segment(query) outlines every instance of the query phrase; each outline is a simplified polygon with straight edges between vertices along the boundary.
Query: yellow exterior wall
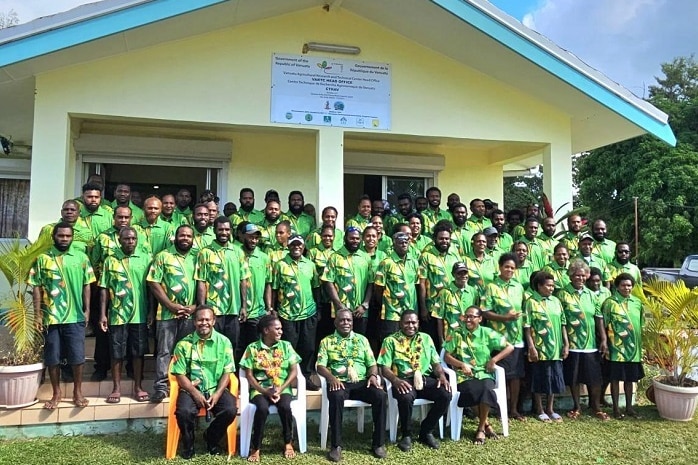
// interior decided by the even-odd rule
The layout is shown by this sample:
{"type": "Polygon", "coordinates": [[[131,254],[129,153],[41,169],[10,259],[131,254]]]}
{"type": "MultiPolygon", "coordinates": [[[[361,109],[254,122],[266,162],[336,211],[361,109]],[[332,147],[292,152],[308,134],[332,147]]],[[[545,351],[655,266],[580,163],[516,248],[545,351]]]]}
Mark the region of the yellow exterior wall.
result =
{"type": "MultiPolygon", "coordinates": [[[[294,125],[270,124],[271,53],[299,54],[304,41],[354,44],[362,48],[361,60],[391,63],[392,71],[392,135],[413,135],[484,140],[547,142],[565,139],[569,147],[570,117],[520,92],[375,24],[343,10],[329,14],[313,9],[219,31],[58,70],[38,76],[33,151],[30,238],[42,224],[54,220],[62,197],[72,196],[75,169],[67,127],[68,115],[132,118],[248,126],[299,129],[294,125]],[[56,180],[56,169],[65,175],[64,180],[56,180]]],[[[239,187],[248,186],[255,188],[260,208],[264,190],[275,186],[282,196],[294,187],[303,190],[309,203],[317,199],[315,131],[298,131],[298,136],[241,131],[233,137],[234,152],[227,187],[229,197],[236,198],[239,187]]],[[[464,199],[476,196],[501,200],[501,163],[491,163],[487,152],[435,146],[432,153],[446,155],[446,168],[437,179],[444,193],[458,191],[464,199]]],[[[366,131],[365,147],[382,148],[387,144],[371,141],[376,132],[366,131]]],[[[410,147],[411,152],[424,154],[423,147],[410,147]]]]}

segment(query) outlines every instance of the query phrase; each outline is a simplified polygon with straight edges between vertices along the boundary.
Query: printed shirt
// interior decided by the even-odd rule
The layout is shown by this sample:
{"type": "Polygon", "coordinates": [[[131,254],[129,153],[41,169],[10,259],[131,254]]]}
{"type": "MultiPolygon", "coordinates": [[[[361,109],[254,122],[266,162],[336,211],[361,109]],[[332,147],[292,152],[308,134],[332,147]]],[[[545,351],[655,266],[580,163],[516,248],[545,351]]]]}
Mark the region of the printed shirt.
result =
{"type": "MultiPolygon", "coordinates": [[[[322,244],[321,229],[319,228],[309,234],[306,238],[306,249],[309,250],[314,248],[323,247],[322,244]]],[[[339,250],[343,246],[344,242],[344,232],[336,228],[334,230],[334,238],[332,246],[333,251],[339,250]]]]}
{"type": "Polygon", "coordinates": [[[84,322],[83,293],[83,287],[95,281],[93,270],[88,258],[84,253],[71,247],[65,252],[60,252],[53,246],[49,251],[39,256],[29,271],[27,283],[32,286],[42,288],[43,299],[41,305],[44,327],[55,324],[79,323],[84,322]]]}
{"type": "Polygon", "coordinates": [[[438,208],[435,210],[429,207],[421,213],[423,220],[423,232],[426,236],[431,237],[433,228],[439,221],[444,220],[451,222],[453,221],[451,213],[447,210],[440,208],[438,208]]]}
{"type": "Polygon", "coordinates": [[[203,393],[213,394],[217,390],[218,383],[222,376],[235,372],[235,367],[232,344],[228,338],[212,329],[209,339],[201,339],[196,331],[185,337],[176,344],[173,354],[174,360],[171,371],[172,375],[184,375],[194,383],[199,382],[197,388],[203,393]]]}
{"type": "Polygon", "coordinates": [[[512,279],[518,282],[527,291],[530,287],[530,277],[534,270],[532,264],[527,258],[524,263],[520,263],[516,270],[512,279]]]}
{"type": "Polygon", "coordinates": [[[464,256],[470,253],[472,247],[470,243],[472,236],[474,232],[469,230],[464,226],[462,227],[454,226],[451,236],[451,241],[455,246],[457,248],[459,255],[464,256]]]}
{"type": "Polygon", "coordinates": [[[613,261],[615,257],[616,242],[606,238],[601,241],[594,240],[591,254],[602,260],[607,264],[613,261]]]}
{"type": "Polygon", "coordinates": [[[607,263],[599,257],[594,255],[590,255],[589,257],[584,257],[580,253],[573,258],[575,258],[584,260],[586,264],[590,267],[595,267],[601,271],[602,279],[603,282],[607,282],[610,281],[610,276],[607,263]]]}
{"type": "MultiPolygon", "coordinates": [[[[208,246],[214,242],[216,237],[213,231],[212,227],[208,227],[202,232],[198,231],[195,227],[192,226],[193,230],[193,239],[192,246],[190,252],[197,256],[198,252],[208,246]]],[[[174,244],[169,244],[169,250],[174,252],[174,244]]]]}
{"type": "Polygon", "coordinates": [[[272,248],[277,245],[276,234],[276,229],[277,225],[285,219],[285,215],[281,215],[276,221],[272,222],[268,221],[265,217],[261,224],[258,224],[261,235],[259,239],[258,245],[265,253],[272,248]]]}
{"type": "MultiPolygon", "coordinates": [[[[406,218],[401,213],[397,212],[386,216],[384,219],[384,230],[390,238],[395,233],[394,229],[396,225],[401,224],[407,224],[406,218]]],[[[411,210],[410,214],[415,212],[415,210],[411,210]]]]}
{"type": "Polygon", "coordinates": [[[492,256],[485,254],[482,259],[476,258],[473,254],[465,256],[464,259],[469,271],[469,284],[482,288],[495,279],[499,272],[497,263],[492,256]]]}
{"type": "Polygon", "coordinates": [[[546,297],[542,297],[539,293],[534,291],[531,297],[524,302],[524,327],[530,328],[534,346],[538,352],[540,361],[562,360],[563,341],[562,336],[563,326],[567,325],[560,301],[554,296],[546,297]]]}
{"type": "Polygon", "coordinates": [[[573,288],[571,284],[568,284],[556,294],[562,305],[567,323],[566,327],[570,351],[581,352],[597,352],[596,335],[596,318],[603,318],[596,300],[597,300],[592,291],[585,287],[580,290],[573,288]]]}
{"type": "MultiPolygon", "coordinates": [[[[70,247],[87,254],[94,245],[94,237],[84,218],[78,217],[73,225],[73,241],[70,247]]],[[[52,238],[54,226],[59,222],[47,224],[41,228],[39,235],[39,237],[47,237],[52,238]]],[[[60,223],[63,220],[59,220],[60,223]]]]}
{"type": "MultiPolygon", "coordinates": [[[[144,220],[145,216],[143,209],[134,204],[133,202],[129,201],[128,205],[126,205],[130,208],[132,215],[132,223],[135,224],[139,223],[144,220]]],[[[116,200],[115,200],[110,204],[112,208],[114,210],[119,206],[116,200]]]]}
{"type": "Polygon", "coordinates": [[[369,219],[365,218],[357,213],[357,215],[347,221],[345,225],[345,229],[350,227],[354,227],[358,228],[362,232],[369,224],[369,219]]]}
{"type": "Polygon", "coordinates": [[[499,232],[499,239],[498,244],[499,248],[505,252],[510,252],[512,248],[514,241],[511,235],[504,231],[499,232]]]}
{"type": "Polygon", "coordinates": [[[640,362],[642,357],[642,330],[643,322],[642,305],[639,299],[631,295],[626,299],[617,292],[614,292],[611,297],[604,301],[601,308],[607,335],[608,345],[608,360],[616,362],[640,362]]]}
{"type": "Polygon", "coordinates": [[[250,277],[248,281],[247,294],[247,315],[248,319],[255,319],[265,315],[267,308],[264,299],[264,294],[266,285],[271,283],[272,279],[272,265],[269,256],[263,252],[257,246],[251,253],[243,248],[244,256],[250,271],[250,277]]]}
{"type": "Polygon", "coordinates": [[[570,256],[576,255],[578,251],[579,247],[579,234],[571,232],[572,231],[567,231],[560,240],[566,247],[570,256]]]}
{"type": "Polygon", "coordinates": [[[609,280],[612,284],[616,277],[622,273],[627,273],[631,275],[635,281],[636,285],[642,287],[642,278],[640,270],[637,266],[629,262],[624,265],[621,264],[615,259],[608,264],[609,280]]]}
{"type": "Polygon", "coordinates": [[[383,341],[377,363],[382,366],[389,367],[394,374],[400,378],[412,378],[416,370],[421,371],[422,375],[429,375],[432,371],[432,364],[440,364],[440,359],[437,353],[432,339],[428,334],[419,332],[412,337],[408,337],[399,331],[387,337],[383,341]]]}
{"type": "MultiPolygon", "coordinates": [[[[307,251],[307,258],[311,260],[315,264],[318,277],[319,278],[323,275],[325,268],[330,257],[334,252],[334,249],[326,249],[324,245],[320,244],[316,247],[307,251]]],[[[318,299],[319,303],[329,303],[330,299],[324,287],[320,287],[318,299]]]]}
{"type": "Polygon", "coordinates": [[[84,219],[85,223],[92,233],[92,237],[96,238],[103,232],[113,227],[113,213],[102,206],[98,207],[96,211],[90,212],[81,202],[80,213],[80,217],[84,219]]]}
{"type": "Polygon", "coordinates": [[[206,297],[205,304],[211,306],[216,315],[239,315],[242,303],[240,289],[242,281],[250,278],[250,271],[242,250],[229,242],[224,246],[215,241],[199,252],[196,263],[195,280],[204,282],[206,286],[206,297]]]}
{"type": "MultiPolygon", "coordinates": [[[[196,261],[196,255],[190,251],[183,255],[175,249],[175,251],[164,250],[156,255],[152,263],[146,281],[160,284],[160,285],[168,298],[171,302],[186,306],[193,305],[196,301],[196,282],[194,278],[196,261]]],[[[158,302],[156,320],[170,320],[177,317],[158,302]]]]}
{"type": "Polygon", "coordinates": [[[553,276],[555,289],[556,291],[565,287],[570,283],[570,279],[568,275],[568,268],[560,266],[557,262],[553,261],[543,267],[542,271],[550,273],[553,276]]]}
{"type": "Polygon", "coordinates": [[[478,289],[466,283],[463,288],[458,288],[453,281],[447,287],[442,289],[437,295],[436,304],[432,312],[432,316],[444,320],[445,324],[446,334],[452,330],[459,331],[465,328],[465,321],[464,314],[468,307],[478,304],[480,297],[478,289]]]}
{"type": "Polygon", "coordinates": [[[182,210],[176,205],[172,215],[172,223],[178,226],[179,225],[186,224],[193,225],[193,215],[192,210],[188,207],[182,210]]]}
{"type": "MultiPolygon", "coordinates": [[[[359,249],[353,254],[348,251],[346,247],[342,247],[340,250],[330,255],[321,278],[322,281],[333,283],[342,306],[352,310],[358,307],[364,302],[367,286],[374,281],[371,259],[366,252],[359,249]]],[[[337,310],[333,305],[333,317],[337,310]]],[[[364,318],[368,318],[368,312],[364,312],[364,318]]]]}
{"type": "Polygon", "coordinates": [[[417,309],[417,293],[416,286],[418,282],[418,261],[407,255],[402,259],[393,251],[378,266],[375,276],[375,285],[384,287],[382,302],[381,319],[391,321],[399,321],[403,309],[417,309]]]}
{"type": "Polygon", "coordinates": [[[520,241],[526,243],[528,247],[528,255],[527,260],[531,265],[533,271],[541,270],[549,261],[547,251],[537,238],[530,240],[524,236],[520,238],[520,241]]]}
{"type": "Polygon", "coordinates": [[[382,234],[380,238],[378,240],[377,246],[377,250],[387,253],[388,253],[392,250],[393,244],[392,239],[388,236],[384,234],[382,234]]]}
{"type": "Polygon", "coordinates": [[[554,250],[555,246],[559,243],[559,240],[554,237],[549,236],[544,232],[542,232],[538,235],[537,240],[544,250],[546,255],[545,256],[545,263],[547,264],[554,261],[554,250]]]}
{"type": "MultiPolygon", "coordinates": [[[[119,240],[119,231],[114,227],[97,236],[90,258],[97,276],[101,275],[103,264],[107,257],[115,254],[121,247],[119,240]]],[[[137,238],[137,243],[136,250],[141,253],[150,254],[150,247],[141,229],[135,227],[137,238]]]]}
{"type": "Polygon", "coordinates": [[[317,359],[317,365],[326,367],[339,380],[343,382],[349,381],[348,367],[353,367],[359,380],[365,380],[367,375],[368,368],[377,365],[369,342],[365,336],[352,332],[344,338],[336,331],[331,335],[325,337],[320,343],[317,359]]]}
{"type": "MultiPolygon", "coordinates": [[[[507,282],[497,276],[493,282],[486,285],[481,300],[480,306],[484,312],[491,311],[499,315],[505,315],[511,311],[518,312],[522,312],[524,288],[520,283],[516,282],[513,278],[507,282]]],[[[523,314],[521,317],[513,321],[500,321],[486,320],[486,325],[501,334],[506,336],[507,340],[516,347],[523,347],[523,314]]]]}
{"type": "Polygon", "coordinates": [[[273,265],[272,282],[272,287],[278,294],[278,306],[277,310],[280,317],[289,321],[297,321],[309,318],[316,314],[316,305],[313,295],[312,289],[319,286],[319,279],[315,264],[310,260],[302,256],[296,261],[289,254],[273,265]]]}
{"type": "Polygon", "coordinates": [[[158,217],[156,222],[152,224],[149,223],[144,219],[138,223],[138,225],[145,236],[150,246],[150,250],[153,255],[157,255],[161,251],[166,249],[172,242],[175,232],[175,228],[172,224],[165,221],[158,217]]]}
{"type": "Polygon", "coordinates": [[[149,254],[136,250],[131,256],[127,256],[119,249],[105,260],[98,287],[108,289],[110,298],[108,316],[109,325],[139,324],[145,323],[148,310],[147,305],[146,278],[152,258],[149,254]]]}
{"type": "Polygon", "coordinates": [[[295,216],[290,210],[285,213],[285,218],[291,223],[292,231],[305,237],[316,227],[316,221],[314,217],[302,211],[299,216],[295,216]]]}
{"type": "MultiPolygon", "coordinates": [[[[266,389],[273,386],[280,387],[286,380],[292,367],[300,362],[301,358],[295,351],[290,342],[282,340],[278,341],[270,347],[266,346],[263,341],[260,339],[248,345],[245,351],[240,362],[241,367],[252,370],[253,376],[262,387],[266,389]]],[[[281,394],[292,394],[292,390],[289,385],[281,394]]],[[[251,388],[250,396],[253,398],[260,393],[251,388]]]]}
{"type": "Polygon", "coordinates": [[[491,220],[485,217],[479,218],[476,216],[471,214],[469,218],[467,219],[466,224],[466,228],[474,233],[477,232],[482,232],[486,228],[492,226],[491,220]]]}
{"type": "Polygon", "coordinates": [[[426,301],[427,312],[439,314],[439,311],[435,307],[440,290],[447,286],[454,280],[451,271],[454,264],[460,261],[460,257],[455,246],[450,244],[446,253],[442,253],[436,248],[435,244],[430,243],[423,251],[419,259],[419,280],[425,279],[426,301]]]}
{"type": "Polygon", "coordinates": [[[230,216],[231,222],[231,226],[233,230],[241,223],[245,221],[258,225],[261,225],[265,218],[264,212],[254,209],[248,212],[239,208],[236,213],[230,216]]]}
{"type": "Polygon", "coordinates": [[[458,383],[474,379],[495,379],[495,374],[487,372],[486,367],[487,363],[491,358],[492,352],[504,349],[507,345],[507,340],[504,335],[490,328],[478,325],[476,329],[471,332],[467,330],[463,333],[450,333],[444,343],[444,350],[455,358],[471,366],[472,376],[467,376],[460,370],[455,370],[458,383]]]}

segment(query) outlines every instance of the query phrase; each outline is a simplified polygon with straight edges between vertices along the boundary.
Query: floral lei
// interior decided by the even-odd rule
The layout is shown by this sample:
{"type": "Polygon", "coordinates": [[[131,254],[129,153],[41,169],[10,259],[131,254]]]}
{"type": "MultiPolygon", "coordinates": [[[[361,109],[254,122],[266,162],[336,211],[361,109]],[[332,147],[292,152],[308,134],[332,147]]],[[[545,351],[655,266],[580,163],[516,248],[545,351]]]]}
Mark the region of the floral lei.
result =
{"type": "Polygon", "coordinates": [[[344,361],[347,365],[349,367],[353,366],[355,360],[361,357],[360,349],[360,345],[353,342],[353,338],[349,337],[344,338],[339,338],[340,340],[337,345],[337,350],[344,361]]]}
{"type": "Polygon", "coordinates": [[[410,365],[413,371],[417,371],[420,370],[420,361],[422,353],[422,339],[418,333],[413,338],[409,338],[403,335],[403,336],[399,341],[400,350],[406,354],[410,365]],[[413,340],[415,340],[414,349],[411,344],[413,340]]]}
{"type": "Polygon", "coordinates": [[[281,378],[281,365],[283,361],[283,354],[282,350],[278,348],[272,349],[262,349],[257,352],[255,358],[258,368],[264,371],[268,379],[272,381],[273,386],[279,387],[283,384],[283,380],[281,378]]]}

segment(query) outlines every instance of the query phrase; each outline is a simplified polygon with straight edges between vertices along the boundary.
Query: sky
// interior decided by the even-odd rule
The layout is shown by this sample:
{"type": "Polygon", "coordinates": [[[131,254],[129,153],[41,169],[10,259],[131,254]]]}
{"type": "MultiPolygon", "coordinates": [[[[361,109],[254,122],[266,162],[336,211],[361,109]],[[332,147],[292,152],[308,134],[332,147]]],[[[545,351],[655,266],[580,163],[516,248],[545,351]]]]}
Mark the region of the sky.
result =
{"type": "MultiPolygon", "coordinates": [[[[698,53],[698,29],[695,25],[698,14],[698,1],[694,0],[490,0],[496,6],[543,35],[640,97],[647,97],[647,87],[656,83],[655,76],[662,77],[660,63],[671,62],[674,58],[698,53]]],[[[18,15],[21,22],[66,10],[91,0],[0,0],[0,12],[6,13],[13,9],[18,15]]]]}

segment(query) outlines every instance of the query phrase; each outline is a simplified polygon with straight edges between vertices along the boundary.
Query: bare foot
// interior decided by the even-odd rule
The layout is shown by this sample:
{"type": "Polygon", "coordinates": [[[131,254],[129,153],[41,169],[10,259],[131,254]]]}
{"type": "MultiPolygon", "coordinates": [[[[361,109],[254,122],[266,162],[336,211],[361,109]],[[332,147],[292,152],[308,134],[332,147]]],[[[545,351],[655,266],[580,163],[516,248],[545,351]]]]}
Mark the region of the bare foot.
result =
{"type": "Polygon", "coordinates": [[[260,452],[259,450],[251,449],[247,459],[248,462],[259,462],[260,460],[260,452]]]}
{"type": "Polygon", "coordinates": [[[56,409],[61,400],[61,394],[59,393],[58,395],[54,394],[54,395],[49,401],[45,402],[44,407],[45,409],[52,410],[56,409]]]}
{"type": "Polygon", "coordinates": [[[83,408],[89,405],[89,400],[88,400],[81,394],[74,394],[73,399],[73,401],[76,407],[83,408]]]}
{"type": "Polygon", "coordinates": [[[287,459],[291,459],[295,458],[296,454],[292,444],[290,443],[284,446],[283,456],[287,459]]]}

